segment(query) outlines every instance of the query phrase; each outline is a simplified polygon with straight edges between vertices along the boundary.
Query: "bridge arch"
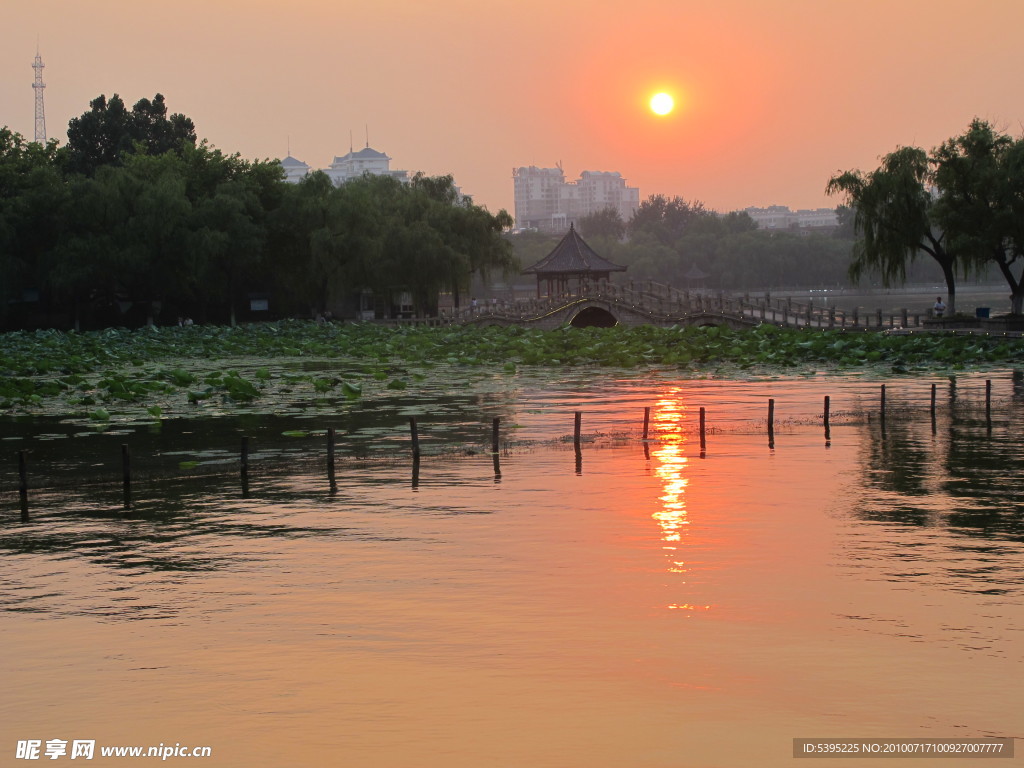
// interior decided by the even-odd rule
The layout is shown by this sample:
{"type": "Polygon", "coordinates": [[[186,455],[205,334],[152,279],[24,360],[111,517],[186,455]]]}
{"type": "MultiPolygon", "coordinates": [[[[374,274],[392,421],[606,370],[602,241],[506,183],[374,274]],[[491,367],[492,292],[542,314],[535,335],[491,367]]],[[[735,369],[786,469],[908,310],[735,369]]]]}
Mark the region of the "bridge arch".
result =
{"type": "Polygon", "coordinates": [[[618,325],[618,318],[608,310],[598,306],[591,305],[585,307],[573,316],[569,324],[573,327],[583,328],[588,327],[608,328],[618,325]]]}

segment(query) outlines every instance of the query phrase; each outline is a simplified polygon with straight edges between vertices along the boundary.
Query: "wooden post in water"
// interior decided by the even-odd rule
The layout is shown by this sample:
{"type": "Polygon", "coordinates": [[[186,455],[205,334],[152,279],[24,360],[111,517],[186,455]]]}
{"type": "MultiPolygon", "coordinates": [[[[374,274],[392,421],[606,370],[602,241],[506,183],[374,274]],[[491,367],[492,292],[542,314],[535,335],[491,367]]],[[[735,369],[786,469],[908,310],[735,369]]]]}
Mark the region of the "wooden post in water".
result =
{"type": "Polygon", "coordinates": [[[642,440],[647,441],[649,433],[650,409],[649,406],[644,408],[644,414],[643,427],[642,440]]]}
{"type": "Polygon", "coordinates": [[[937,384],[933,382],[931,385],[930,400],[930,413],[933,435],[936,431],[936,414],[937,392],[937,384]]]}
{"type": "Polygon", "coordinates": [[[28,492],[27,473],[26,456],[24,450],[18,450],[18,457],[19,496],[22,515],[22,520],[28,522],[28,492]]]}
{"type": "Polygon", "coordinates": [[[774,422],[775,400],[770,398],[768,402],[768,412],[767,427],[769,444],[769,448],[774,448],[774,422]]]}
{"type": "Polygon", "coordinates": [[[415,417],[410,417],[409,419],[412,448],[412,453],[414,460],[418,460],[420,457],[420,451],[418,433],[417,421],[415,417]]]}
{"type": "Polygon", "coordinates": [[[492,421],[492,455],[494,475],[494,480],[497,484],[501,479],[501,475],[499,454],[500,444],[500,417],[494,417],[492,421]]]}
{"type": "Polygon", "coordinates": [[[576,459],[576,474],[582,474],[581,430],[581,421],[582,413],[576,410],[574,418],[575,419],[574,428],[574,448],[576,459]]]}
{"type": "Polygon", "coordinates": [[[704,458],[706,454],[706,412],[705,407],[701,406],[699,410],[699,429],[700,451],[701,458],[704,458]]]}
{"type": "Polygon", "coordinates": [[[992,382],[990,379],[986,380],[985,393],[985,402],[986,422],[989,428],[991,428],[991,406],[992,382]]]}
{"type": "Polygon", "coordinates": [[[880,388],[880,418],[884,423],[886,416],[886,385],[882,384],[880,388]]]}
{"type": "Polygon", "coordinates": [[[248,495],[248,489],[249,452],[249,437],[243,436],[241,440],[240,467],[241,482],[243,495],[248,495]]]}
{"type": "Polygon", "coordinates": [[[824,396],[823,413],[824,430],[826,442],[830,441],[830,396],[824,396]]]}
{"type": "Polygon", "coordinates": [[[336,433],[335,428],[331,427],[327,431],[327,466],[330,489],[333,492],[337,490],[335,467],[335,451],[336,433]]]}
{"type": "Polygon", "coordinates": [[[122,464],[123,488],[123,505],[125,509],[131,509],[131,475],[130,454],[128,444],[121,444],[122,464]]]}

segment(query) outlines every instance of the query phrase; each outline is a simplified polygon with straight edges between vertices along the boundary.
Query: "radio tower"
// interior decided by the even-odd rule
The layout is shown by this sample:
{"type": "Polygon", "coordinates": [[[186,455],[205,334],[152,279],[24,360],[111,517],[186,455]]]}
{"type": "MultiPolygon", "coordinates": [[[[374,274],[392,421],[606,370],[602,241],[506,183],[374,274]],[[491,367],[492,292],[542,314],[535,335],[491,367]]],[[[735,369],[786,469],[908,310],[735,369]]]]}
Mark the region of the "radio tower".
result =
{"type": "Polygon", "coordinates": [[[39,143],[45,145],[47,140],[47,135],[45,123],[44,102],[43,91],[45,87],[42,76],[42,71],[44,67],[42,60],[37,47],[37,53],[32,66],[35,71],[35,76],[33,86],[35,93],[35,131],[34,140],[39,143]]]}

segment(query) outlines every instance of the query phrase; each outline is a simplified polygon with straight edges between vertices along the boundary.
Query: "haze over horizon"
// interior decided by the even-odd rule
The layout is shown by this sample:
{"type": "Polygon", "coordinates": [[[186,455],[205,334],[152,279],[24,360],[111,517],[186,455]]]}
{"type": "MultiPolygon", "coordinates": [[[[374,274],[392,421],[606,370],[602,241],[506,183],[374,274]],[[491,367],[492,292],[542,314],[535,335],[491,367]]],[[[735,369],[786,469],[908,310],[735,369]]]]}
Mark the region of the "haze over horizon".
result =
{"type": "Polygon", "coordinates": [[[98,95],[119,93],[127,105],[163,93],[170,110],[192,117],[198,134],[225,152],[256,160],[294,155],[316,169],[365,142],[393,157],[392,168],[452,175],[463,190],[488,208],[513,210],[512,168],[562,164],[570,180],[584,170],[619,171],[645,198],[651,194],[680,195],[721,211],[777,204],[797,208],[834,207],[839,201],[823,194],[828,178],[839,170],[876,168],[878,157],[904,144],[932,148],[980,117],[1016,136],[1024,123],[1024,53],[1016,38],[1024,23],[1024,3],[1008,0],[975,3],[968,14],[953,0],[838,0],[825,4],[807,0],[723,0],[714,6],[678,0],[640,0],[629,5],[573,0],[555,5],[532,0],[488,2],[383,0],[373,5],[301,0],[282,5],[264,0],[182,0],[170,7],[139,6],[126,0],[96,0],[86,5],[50,0],[16,0],[6,8],[0,59],[0,122],[30,139],[33,134],[32,62],[37,45],[43,58],[48,135],[65,143],[67,125],[98,95]],[[677,108],[668,116],[655,116],[646,105],[652,93],[663,90],[675,95],[677,108]]]}

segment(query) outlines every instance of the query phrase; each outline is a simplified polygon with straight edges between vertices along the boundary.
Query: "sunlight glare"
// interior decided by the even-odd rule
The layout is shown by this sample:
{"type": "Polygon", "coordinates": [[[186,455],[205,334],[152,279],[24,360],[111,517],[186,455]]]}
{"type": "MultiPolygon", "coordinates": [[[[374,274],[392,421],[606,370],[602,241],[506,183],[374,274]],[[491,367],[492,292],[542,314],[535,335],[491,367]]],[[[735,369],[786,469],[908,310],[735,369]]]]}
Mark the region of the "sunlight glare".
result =
{"type": "Polygon", "coordinates": [[[650,108],[656,114],[663,116],[669,114],[674,109],[674,99],[669,93],[661,92],[654,95],[650,101],[650,108]]]}

